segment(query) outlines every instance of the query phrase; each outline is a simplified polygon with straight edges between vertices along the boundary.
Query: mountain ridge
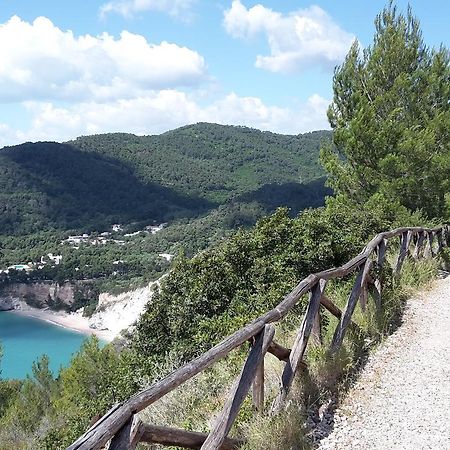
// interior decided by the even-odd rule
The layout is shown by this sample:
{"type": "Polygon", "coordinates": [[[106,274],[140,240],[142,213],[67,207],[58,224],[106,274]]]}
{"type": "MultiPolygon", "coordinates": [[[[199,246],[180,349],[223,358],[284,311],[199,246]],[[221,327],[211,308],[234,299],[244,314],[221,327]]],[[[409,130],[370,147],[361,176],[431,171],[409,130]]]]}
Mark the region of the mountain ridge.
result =
{"type": "Polygon", "coordinates": [[[118,221],[138,221],[143,220],[160,222],[182,217],[194,217],[220,205],[262,189],[266,184],[307,183],[323,176],[323,171],[317,163],[320,143],[331,136],[330,132],[320,131],[299,135],[284,135],[241,127],[201,123],[183,127],[158,135],[140,136],[124,133],[118,133],[82,136],[73,141],[61,143],[45,141],[6,147],[0,150],[0,209],[3,213],[0,219],[0,234],[25,234],[43,229],[63,229],[100,228],[118,221]]]}

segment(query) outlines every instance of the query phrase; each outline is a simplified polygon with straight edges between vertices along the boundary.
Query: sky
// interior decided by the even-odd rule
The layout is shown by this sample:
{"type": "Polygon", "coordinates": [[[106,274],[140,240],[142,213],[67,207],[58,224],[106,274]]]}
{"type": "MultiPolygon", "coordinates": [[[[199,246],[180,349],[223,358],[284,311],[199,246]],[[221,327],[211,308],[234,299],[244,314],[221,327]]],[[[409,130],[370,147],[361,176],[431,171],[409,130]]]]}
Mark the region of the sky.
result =
{"type": "MultiPolygon", "coordinates": [[[[342,62],[352,42],[357,39],[363,47],[371,44],[374,31],[373,20],[387,2],[375,0],[317,0],[313,2],[297,0],[208,0],[39,0],[0,0],[0,147],[38,140],[64,141],[83,135],[110,132],[129,132],[137,134],[156,134],[195,122],[211,122],[246,126],[287,134],[296,134],[329,127],[325,113],[332,97],[332,80],[334,67],[342,62]]],[[[425,41],[429,46],[450,45],[448,32],[449,0],[409,0],[414,13],[420,19],[425,41]]],[[[407,1],[397,0],[397,6],[404,11],[407,1]]]]}

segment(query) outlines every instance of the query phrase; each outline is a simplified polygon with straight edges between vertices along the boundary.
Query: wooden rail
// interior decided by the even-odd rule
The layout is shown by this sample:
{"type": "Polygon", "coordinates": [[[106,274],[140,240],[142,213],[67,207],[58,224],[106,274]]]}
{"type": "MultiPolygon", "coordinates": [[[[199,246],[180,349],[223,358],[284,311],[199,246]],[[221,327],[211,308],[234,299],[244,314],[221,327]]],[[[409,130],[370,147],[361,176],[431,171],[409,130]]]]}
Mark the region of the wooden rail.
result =
{"type": "Polygon", "coordinates": [[[351,319],[358,300],[364,309],[367,301],[368,286],[373,285],[375,302],[378,313],[382,306],[382,279],[373,279],[369,272],[372,266],[383,267],[389,239],[400,237],[400,248],[393,275],[398,275],[408,254],[415,259],[437,255],[443,247],[449,244],[450,226],[445,225],[434,229],[418,227],[400,228],[379,234],[370,241],[361,253],[342,266],[310,275],[303,280],[274,308],[226,338],[208,351],[173,372],[148,388],[136,394],[123,403],[116,405],[66,450],[90,450],[101,449],[110,441],[110,449],[133,450],[139,442],[154,443],[206,450],[239,448],[243,441],[228,438],[228,434],[243,402],[251,387],[255,409],[262,410],[264,406],[264,356],[268,352],[285,362],[280,392],[274,404],[275,411],[282,408],[296,373],[307,366],[303,360],[311,336],[317,335],[318,317],[320,306],[339,319],[330,348],[331,353],[338,351],[342,344],[348,328],[359,328],[351,319]],[[233,350],[249,341],[253,343],[240,374],[233,385],[227,401],[208,435],[201,433],[143,424],[136,420],[136,414],[227,355],[233,350]],[[308,292],[310,297],[302,323],[291,349],[285,348],[273,341],[275,329],[272,324],[281,320],[299,301],[308,292]],[[325,295],[326,284],[330,280],[347,276],[357,271],[356,279],[345,307],[342,311],[325,295]],[[415,250],[409,251],[413,242],[415,250]]]}

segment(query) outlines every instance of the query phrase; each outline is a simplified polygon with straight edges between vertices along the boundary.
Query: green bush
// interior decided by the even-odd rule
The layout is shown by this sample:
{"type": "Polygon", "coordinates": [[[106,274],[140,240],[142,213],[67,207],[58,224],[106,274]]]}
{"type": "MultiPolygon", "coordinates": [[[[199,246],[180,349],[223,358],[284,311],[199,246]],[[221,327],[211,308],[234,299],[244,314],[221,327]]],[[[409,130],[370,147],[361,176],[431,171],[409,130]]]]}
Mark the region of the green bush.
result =
{"type": "MultiPolygon", "coordinates": [[[[337,199],[329,199],[326,208],[305,211],[292,220],[286,209],[279,209],[272,215],[260,220],[254,228],[240,231],[226,241],[190,259],[180,255],[139,321],[132,340],[133,348],[144,357],[156,360],[162,359],[169,349],[183,359],[188,359],[206,350],[227,335],[276,305],[303,278],[312,273],[343,264],[361,251],[368,239],[378,232],[386,229],[397,218],[389,203],[379,205],[377,211],[370,205],[355,209],[337,199]]],[[[421,216],[409,214],[403,207],[396,210],[404,224],[414,224],[421,216]]]]}

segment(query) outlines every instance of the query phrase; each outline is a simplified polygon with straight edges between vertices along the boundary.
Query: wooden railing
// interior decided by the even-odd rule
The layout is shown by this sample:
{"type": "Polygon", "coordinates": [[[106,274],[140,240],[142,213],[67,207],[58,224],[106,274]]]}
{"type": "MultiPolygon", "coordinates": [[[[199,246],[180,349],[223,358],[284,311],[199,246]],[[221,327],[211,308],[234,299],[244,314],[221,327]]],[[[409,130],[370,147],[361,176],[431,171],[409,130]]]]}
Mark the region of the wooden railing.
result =
{"type": "Polygon", "coordinates": [[[109,450],[132,450],[141,442],[205,450],[238,448],[243,442],[237,439],[227,438],[228,434],[244,400],[252,387],[253,402],[256,410],[262,410],[264,405],[264,357],[268,351],[285,363],[281,379],[280,391],[274,405],[275,410],[281,409],[292,384],[295,374],[306,366],[303,360],[310,336],[320,326],[319,313],[320,306],[337,318],[338,322],[330,347],[331,354],[336,352],[342,344],[347,329],[358,325],[351,321],[358,299],[364,308],[368,298],[369,286],[378,312],[382,307],[382,279],[370,276],[370,269],[374,265],[381,269],[385,260],[388,241],[395,237],[400,237],[399,252],[393,274],[398,275],[408,254],[415,259],[434,256],[449,243],[450,227],[446,225],[432,229],[417,227],[402,228],[378,234],[371,240],[360,254],[342,266],[310,275],[301,281],[276,307],[231,335],[205,353],[181,367],[148,388],[136,394],[124,402],[115,406],[100,419],[82,436],[70,446],[67,450],[90,450],[103,448],[110,440],[109,450]],[[209,434],[200,433],[165,427],[144,424],[134,416],[165,395],[227,355],[233,350],[248,341],[252,343],[248,356],[223,408],[209,434]],[[308,292],[310,297],[302,323],[291,350],[274,343],[275,323],[281,320],[308,292]],[[347,276],[357,271],[356,279],[343,312],[325,295],[326,284],[330,280],[347,276]]]}

